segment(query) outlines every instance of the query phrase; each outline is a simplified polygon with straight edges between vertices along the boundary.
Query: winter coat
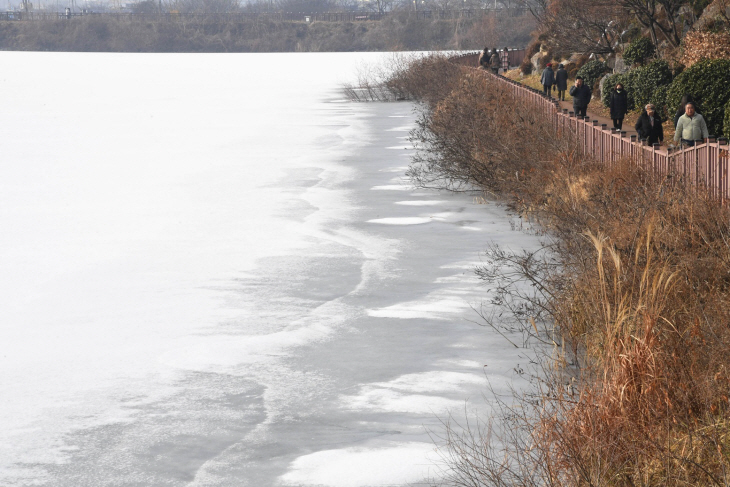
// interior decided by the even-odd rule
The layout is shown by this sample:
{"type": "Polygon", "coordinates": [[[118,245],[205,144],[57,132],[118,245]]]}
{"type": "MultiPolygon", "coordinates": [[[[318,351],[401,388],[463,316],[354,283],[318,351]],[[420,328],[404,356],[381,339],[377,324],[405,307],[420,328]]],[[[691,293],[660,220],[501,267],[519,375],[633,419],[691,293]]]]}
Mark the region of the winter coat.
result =
{"type": "Polygon", "coordinates": [[[573,107],[587,107],[590,102],[592,94],[591,89],[586,85],[584,84],[579,87],[575,86],[570,88],[569,93],[573,98],[573,107]]]}
{"type": "MultiPolygon", "coordinates": [[[[685,114],[685,109],[683,105],[676,113],[674,119],[674,124],[675,128],[676,128],[678,124],[679,118],[685,114]]],[[[701,113],[696,107],[695,112],[697,114],[701,114],[701,113]]]]}
{"type": "Polygon", "coordinates": [[[555,81],[554,73],[551,67],[547,66],[549,67],[546,67],[542,74],[541,79],[541,83],[543,86],[547,86],[549,87],[553,85],[555,81]]]}
{"type": "Polygon", "coordinates": [[[706,123],[702,115],[696,112],[691,119],[685,112],[678,120],[674,140],[679,141],[680,139],[689,140],[699,140],[709,137],[706,123]]]}
{"type": "Polygon", "coordinates": [[[622,89],[620,93],[615,89],[611,91],[610,100],[610,115],[613,120],[619,119],[623,119],[628,110],[628,99],[626,89],[622,89]]]}
{"type": "Polygon", "coordinates": [[[634,127],[641,138],[647,138],[650,145],[651,144],[663,141],[664,136],[661,118],[655,113],[653,126],[652,127],[648,113],[644,110],[637,121],[634,127]]]}
{"type": "Polygon", "coordinates": [[[479,57],[479,65],[485,68],[489,68],[491,55],[487,50],[484,50],[479,57]]]}
{"type": "Polygon", "coordinates": [[[555,74],[555,84],[557,85],[557,89],[561,91],[567,91],[567,85],[568,75],[567,71],[563,68],[559,68],[555,74]]]}

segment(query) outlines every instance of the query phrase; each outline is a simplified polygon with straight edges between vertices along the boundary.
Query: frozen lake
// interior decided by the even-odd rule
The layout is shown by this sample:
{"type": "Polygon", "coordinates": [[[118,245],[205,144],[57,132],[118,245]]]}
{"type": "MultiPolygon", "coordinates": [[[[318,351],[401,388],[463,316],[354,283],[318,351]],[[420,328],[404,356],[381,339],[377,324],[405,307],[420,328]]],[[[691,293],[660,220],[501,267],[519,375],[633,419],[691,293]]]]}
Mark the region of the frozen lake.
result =
{"type": "Polygon", "coordinates": [[[474,307],[489,298],[472,272],[489,240],[512,248],[537,246],[536,239],[510,229],[510,217],[496,206],[475,203],[471,196],[413,190],[403,176],[412,153],[407,138],[416,117],[409,103],[351,103],[341,99],[340,84],[353,78],[358,66],[390,55],[373,53],[213,55],[26,53],[1,52],[0,263],[0,343],[0,486],[309,486],[358,487],[423,485],[438,474],[438,455],[429,436],[449,414],[489,413],[487,382],[501,391],[513,380],[519,353],[489,329],[478,326],[474,307]]]}

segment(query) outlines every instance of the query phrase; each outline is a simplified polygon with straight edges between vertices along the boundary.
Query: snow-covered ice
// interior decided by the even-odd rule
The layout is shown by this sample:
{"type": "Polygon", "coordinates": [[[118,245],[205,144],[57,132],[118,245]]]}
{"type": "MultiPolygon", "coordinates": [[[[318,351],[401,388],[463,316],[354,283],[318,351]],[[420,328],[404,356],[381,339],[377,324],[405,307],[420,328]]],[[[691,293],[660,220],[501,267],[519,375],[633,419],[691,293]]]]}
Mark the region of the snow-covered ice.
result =
{"type": "Polygon", "coordinates": [[[276,486],[350,486],[419,485],[435,475],[438,456],[428,434],[447,414],[490,410],[487,383],[506,389],[520,353],[487,329],[475,325],[475,311],[487,293],[472,271],[489,239],[513,248],[535,247],[535,238],[510,230],[509,216],[496,206],[475,204],[468,196],[412,189],[403,172],[411,151],[405,140],[416,119],[410,103],[348,103],[339,92],[341,82],[351,79],[359,66],[390,54],[97,54],[0,52],[3,74],[0,78],[2,153],[0,160],[0,343],[0,485],[95,486],[103,485],[276,486]]]}

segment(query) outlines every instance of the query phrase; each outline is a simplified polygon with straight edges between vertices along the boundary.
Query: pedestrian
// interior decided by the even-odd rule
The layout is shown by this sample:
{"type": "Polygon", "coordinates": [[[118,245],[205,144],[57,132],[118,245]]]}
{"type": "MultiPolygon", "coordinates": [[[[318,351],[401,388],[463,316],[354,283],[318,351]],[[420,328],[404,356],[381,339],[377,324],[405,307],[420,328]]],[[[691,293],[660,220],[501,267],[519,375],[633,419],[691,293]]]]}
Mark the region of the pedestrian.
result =
{"type": "MultiPolygon", "coordinates": [[[[687,103],[696,103],[691,94],[684,94],[680,102],[679,106],[675,114],[674,121],[674,125],[676,129],[679,118],[685,113],[685,107],[687,103]]],[[[695,110],[697,113],[696,106],[695,106],[695,110]]]]}
{"type": "Polygon", "coordinates": [[[483,69],[487,69],[490,67],[490,63],[491,55],[487,47],[485,47],[483,51],[480,55],[478,61],[479,66],[483,68],[483,69]]]}
{"type": "Polygon", "coordinates": [[[502,59],[501,57],[503,73],[506,73],[509,69],[510,68],[509,55],[508,48],[504,47],[502,54],[502,59]]]}
{"type": "Polygon", "coordinates": [[[656,111],[654,104],[647,104],[638,119],[634,127],[641,139],[646,139],[649,145],[662,142],[664,137],[662,121],[656,111]]]}
{"type": "Polygon", "coordinates": [[[497,75],[498,75],[501,61],[500,58],[497,48],[493,48],[491,54],[491,60],[490,58],[492,74],[497,75]]]}
{"type": "Polygon", "coordinates": [[[613,124],[615,130],[620,131],[622,127],[623,120],[628,110],[628,99],[627,94],[621,83],[618,83],[610,95],[610,113],[613,124]]]}
{"type": "Polygon", "coordinates": [[[587,107],[590,102],[592,94],[591,89],[583,83],[583,78],[577,75],[574,86],[570,89],[569,93],[573,98],[573,105],[574,111],[577,117],[585,117],[586,115],[587,107]]]}
{"type": "Polygon", "coordinates": [[[694,103],[690,102],[685,105],[685,113],[679,117],[674,137],[675,142],[681,141],[681,145],[692,147],[697,142],[701,142],[709,137],[707,126],[705,121],[701,114],[697,113],[694,103]]]}
{"type": "Polygon", "coordinates": [[[542,74],[541,79],[541,83],[543,86],[543,92],[546,96],[550,97],[551,88],[555,81],[555,78],[551,63],[548,63],[542,74]]]}
{"type": "Polygon", "coordinates": [[[555,74],[555,83],[557,87],[558,95],[558,100],[565,101],[565,92],[567,91],[567,87],[568,73],[564,68],[564,64],[559,64],[557,72],[555,74]]]}

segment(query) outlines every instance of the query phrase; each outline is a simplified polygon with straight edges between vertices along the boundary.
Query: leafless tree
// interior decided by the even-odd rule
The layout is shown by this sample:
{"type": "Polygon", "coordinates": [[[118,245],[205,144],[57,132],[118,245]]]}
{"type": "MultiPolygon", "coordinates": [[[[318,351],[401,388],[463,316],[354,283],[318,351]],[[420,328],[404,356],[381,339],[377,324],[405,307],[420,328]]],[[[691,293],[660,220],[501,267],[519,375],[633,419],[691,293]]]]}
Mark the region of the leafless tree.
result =
{"type": "Polygon", "coordinates": [[[625,12],[616,0],[595,0],[588,2],[581,0],[532,0],[523,3],[538,20],[541,27],[541,37],[554,46],[559,46],[563,50],[588,54],[606,55],[614,52],[616,45],[616,41],[625,23],[625,12]]]}
{"type": "Polygon", "coordinates": [[[636,20],[649,30],[653,42],[658,48],[661,41],[660,36],[674,47],[679,46],[682,35],[682,29],[685,21],[691,19],[692,15],[685,18],[679,14],[684,10],[691,14],[690,4],[689,0],[619,0],[620,5],[634,16],[636,20]]]}

